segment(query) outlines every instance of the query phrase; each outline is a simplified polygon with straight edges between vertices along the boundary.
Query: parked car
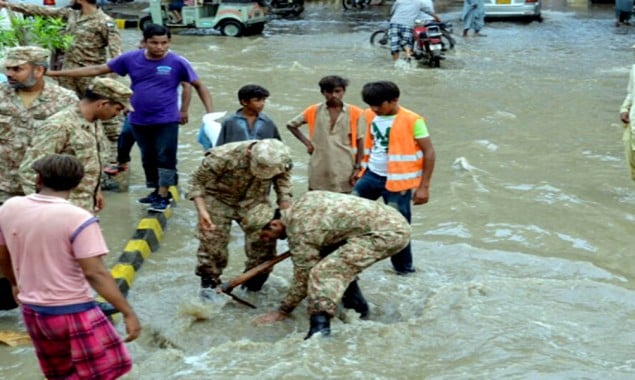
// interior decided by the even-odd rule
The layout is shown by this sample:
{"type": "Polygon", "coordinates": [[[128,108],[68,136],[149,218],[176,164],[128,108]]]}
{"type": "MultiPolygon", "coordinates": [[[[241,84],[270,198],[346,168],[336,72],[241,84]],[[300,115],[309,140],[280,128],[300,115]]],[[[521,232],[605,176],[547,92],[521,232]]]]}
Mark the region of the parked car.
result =
{"type": "Polygon", "coordinates": [[[485,0],[485,17],[489,19],[496,18],[523,18],[542,21],[541,10],[541,0],[485,0]]]}
{"type": "Polygon", "coordinates": [[[172,28],[184,27],[206,29],[216,29],[226,36],[238,37],[244,35],[262,33],[267,19],[266,10],[255,1],[249,0],[191,0],[191,6],[186,1],[180,12],[182,21],[178,22],[174,20],[173,15],[169,10],[170,0],[149,0],[149,7],[145,11],[150,14],[139,19],[139,26],[142,31],[146,24],[151,23],[162,25],[172,28]]]}

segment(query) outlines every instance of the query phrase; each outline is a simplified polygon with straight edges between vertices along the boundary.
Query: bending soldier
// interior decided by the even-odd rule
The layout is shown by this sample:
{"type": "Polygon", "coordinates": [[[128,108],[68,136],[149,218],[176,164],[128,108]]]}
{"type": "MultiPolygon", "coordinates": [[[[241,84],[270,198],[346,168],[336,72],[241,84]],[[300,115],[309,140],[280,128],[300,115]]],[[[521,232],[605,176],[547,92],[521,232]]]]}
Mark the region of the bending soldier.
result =
{"type": "Polygon", "coordinates": [[[354,309],[365,317],[368,313],[368,307],[356,282],[356,276],[365,269],[403,249],[409,242],[411,230],[407,220],[394,208],[355,196],[322,191],[311,191],[294,200],[288,209],[278,211],[261,204],[251,209],[245,222],[250,231],[260,232],[261,239],[268,242],[287,238],[294,266],[294,279],[278,310],[262,315],[256,319],[256,323],[269,323],[284,320],[306,296],[310,318],[310,329],[305,339],[320,331],[324,335],[330,335],[330,320],[336,313],[338,303],[341,299],[345,307],[354,309]]]}

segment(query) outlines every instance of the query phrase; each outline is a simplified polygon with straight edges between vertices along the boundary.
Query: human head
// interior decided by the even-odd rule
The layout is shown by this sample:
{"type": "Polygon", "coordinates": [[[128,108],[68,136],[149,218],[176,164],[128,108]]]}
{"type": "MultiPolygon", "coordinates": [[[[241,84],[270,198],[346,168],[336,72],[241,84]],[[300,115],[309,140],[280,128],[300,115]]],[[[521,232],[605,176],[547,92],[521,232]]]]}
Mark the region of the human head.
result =
{"type": "Polygon", "coordinates": [[[251,234],[258,233],[261,240],[268,241],[273,241],[277,239],[286,237],[286,228],[279,218],[281,217],[280,210],[272,208],[268,203],[260,203],[250,208],[243,219],[241,224],[244,226],[246,233],[251,234]]]}
{"type": "Polygon", "coordinates": [[[268,90],[261,86],[253,84],[249,84],[240,88],[238,92],[238,99],[240,104],[245,108],[247,108],[251,111],[257,113],[262,112],[265,104],[266,98],[268,98],[270,94],[268,90]]]}
{"type": "Polygon", "coordinates": [[[336,75],[332,75],[330,76],[326,76],[320,79],[319,83],[320,90],[325,99],[328,106],[341,106],[343,103],[343,97],[349,82],[348,80],[336,75]]]}
{"type": "Polygon", "coordinates": [[[96,0],[73,0],[70,6],[72,9],[77,10],[81,10],[83,6],[83,4],[96,5],[96,0]]]}
{"type": "Polygon", "coordinates": [[[38,175],[38,190],[44,187],[57,191],[67,191],[77,187],[84,176],[84,168],[80,161],[74,156],[63,154],[51,154],[39,159],[32,164],[32,168],[38,175]]]}
{"type": "Polygon", "coordinates": [[[87,114],[83,115],[90,121],[96,119],[107,120],[117,115],[126,109],[133,110],[129,100],[133,92],[127,86],[122,83],[110,78],[102,78],[98,77],[93,79],[82,98],[90,104],[87,114]]]}
{"type": "Polygon", "coordinates": [[[257,141],[250,146],[248,153],[250,157],[250,170],[253,175],[260,179],[270,179],[276,176],[290,171],[293,165],[289,148],[280,141],[276,139],[265,139],[257,141]]]}
{"type": "Polygon", "coordinates": [[[374,112],[379,115],[391,115],[397,112],[398,108],[398,100],[400,95],[400,91],[398,87],[394,82],[388,81],[380,81],[376,82],[371,82],[365,84],[362,90],[362,98],[365,103],[367,103],[374,112]]]}
{"type": "Polygon", "coordinates": [[[169,29],[161,25],[155,24],[148,24],[143,30],[143,40],[145,43],[146,52],[150,58],[161,58],[167,53],[170,47],[171,33],[169,29]]]}
{"type": "Polygon", "coordinates": [[[50,51],[36,46],[20,46],[7,49],[6,56],[4,61],[5,71],[9,85],[14,88],[19,89],[28,89],[45,82],[43,77],[48,65],[50,51]]]}

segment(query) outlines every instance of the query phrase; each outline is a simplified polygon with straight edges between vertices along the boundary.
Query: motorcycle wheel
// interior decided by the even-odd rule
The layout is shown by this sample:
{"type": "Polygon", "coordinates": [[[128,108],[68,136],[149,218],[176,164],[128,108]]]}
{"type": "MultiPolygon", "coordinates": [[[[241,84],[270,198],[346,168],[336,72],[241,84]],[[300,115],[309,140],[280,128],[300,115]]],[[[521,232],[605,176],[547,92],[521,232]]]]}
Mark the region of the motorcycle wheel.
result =
{"type": "Polygon", "coordinates": [[[356,7],[356,0],[342,0],[342,5],[344,10],[348,10],[352,8],[356,7]]]}
{"type": "Polygon", "coordinates": [[[389,46],[389,41],[388,34],[387,30],[384,29],[373,32],[371,35],[370,40],[371,45],[380,47],[384,47],[388,48],[389,46]]]}

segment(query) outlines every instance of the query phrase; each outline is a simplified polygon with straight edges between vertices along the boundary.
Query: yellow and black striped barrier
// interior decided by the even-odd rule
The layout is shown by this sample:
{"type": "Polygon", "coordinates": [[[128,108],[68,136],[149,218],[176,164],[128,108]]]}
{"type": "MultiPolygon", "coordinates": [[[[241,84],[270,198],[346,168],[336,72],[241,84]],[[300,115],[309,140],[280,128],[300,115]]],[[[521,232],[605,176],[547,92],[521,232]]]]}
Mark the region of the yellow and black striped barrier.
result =
{"type": "Polygon", "coordinates": [[[115,25],[120,29],[135,28],[139,29],[139,19],[115,19],[115,25]]]}
{"type": "MultiPolygon", "coordinates": [[[[167,221],[170,217],[172,213],[172,207],[170,207],[164,212],[160,212],[148,211],[146,216],[142,219],[138,223],[132,237],[125,245],[122,253],[115,264],[111,269],[111,274],[115,281],[119,289],[126,298],[138,271],[146,259],[159,248],[164,235],[164,231],[167,225],[167,221]]],[[[97,303],[102,310],[108,317],[118,312],[115,308],[101,297],[97,297],[97,303]]],[[[173,185],[169,190],[172,195],[173,203],[176,203],[179,198],[178,189],[173,185]]]]}

